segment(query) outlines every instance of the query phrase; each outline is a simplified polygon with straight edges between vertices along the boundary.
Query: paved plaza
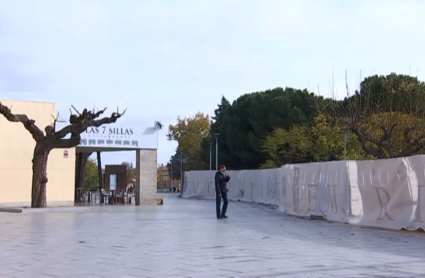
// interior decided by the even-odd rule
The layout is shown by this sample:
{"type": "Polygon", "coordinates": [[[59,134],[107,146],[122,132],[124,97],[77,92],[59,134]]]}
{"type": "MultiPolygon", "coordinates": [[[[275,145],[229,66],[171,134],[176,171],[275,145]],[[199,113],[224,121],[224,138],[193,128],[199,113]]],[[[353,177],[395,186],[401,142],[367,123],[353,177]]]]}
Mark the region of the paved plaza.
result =
{"type": "Polygon", "coordinates": [[[215,201],[180,199],[176,194],[164,194],[164,206],[150,207],[118,206],[49,210],[44,212],[12,213],[0,213],[0,277],[39,278],[62,277],[66,278],[101,277],[284,277],[292,278],[323,277],[425,277],[425,236],[420,233],[397,232],[369,229],[321,221],[306,220],[285,216],[276,210],[262,206],[235,202],[229,203],[229,219],[219,221],[215,217],[215,201]]]}

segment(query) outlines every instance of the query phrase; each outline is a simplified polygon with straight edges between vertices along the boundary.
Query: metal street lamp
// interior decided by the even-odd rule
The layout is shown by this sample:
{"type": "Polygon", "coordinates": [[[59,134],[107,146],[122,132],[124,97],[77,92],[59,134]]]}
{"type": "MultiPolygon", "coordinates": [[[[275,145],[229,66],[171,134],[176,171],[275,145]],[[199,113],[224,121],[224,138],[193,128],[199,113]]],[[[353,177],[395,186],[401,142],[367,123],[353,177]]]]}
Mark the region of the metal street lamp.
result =
{"type": "Polygon", "coordinates": [[[345,130],[345,136],[344,140],[345,138],[344,145],[344,160],[348,159],[347,158],[348,141],[348,130],[345,130]]]}
{"type": "MultiPolygon", "coordinates": [[[[349,129],[344,129],[345,134],[344,143],[344,160],[347,160],[348,141],[349,137],[349,129]]],[[[348,190],[348,197],[350,201],[351,199],[351,190],[348,190]]],[[[350,205],[349,207],[349,214],[351,217],[352,213],[352,209],[350,205]]]]}
{"type": "Polygon", "coordinates": [[[211,141],[209,141],[209,169],[211,172],[212,168],[212,146],[213,142],[211,141]]]}
{"type": "Polygon", "coordinates": [[[183,158],[181,150],[180,153],[180,161],[181,161],[180,165],[181,163],[180,167],[181,165],[180,170],[180,178],[181,176],[180,181],[180,186],[183,186],[183,158]]]}
{"type": "Polygon", "coordinates": [[[171,159],[170,164],[170,173],[171,171],[170,176],[170,192],[172,192],[173,184],[173,159],[171,159]]]}
{"type": "Polygon", "coordinates": [[[159,131],[162,130],[163,126],[161,122],[157,121],[155,121],[154,126],[155,130],[156,128],[157,136],[157,150],[159,147],[159,131]]]}
{"type": "Polygon", "coordinates": [[[216,169],[218,172],[218,138],[220,134],[221,133],[214,133],[214,134],[216,141],[216,169]]]}
{"type": "Polygon", "coordinates": [[[181,151],[180,152],[180,163],[181,161],[180,170],[180,181],[181,195],[179,196],[182,196],[183,192],[184,182],[185,182],[183,174],[184,170],[183,172],[183,164],[186,163],[187,159],[188,158],[183,158],[183,155],[181,151]]]}

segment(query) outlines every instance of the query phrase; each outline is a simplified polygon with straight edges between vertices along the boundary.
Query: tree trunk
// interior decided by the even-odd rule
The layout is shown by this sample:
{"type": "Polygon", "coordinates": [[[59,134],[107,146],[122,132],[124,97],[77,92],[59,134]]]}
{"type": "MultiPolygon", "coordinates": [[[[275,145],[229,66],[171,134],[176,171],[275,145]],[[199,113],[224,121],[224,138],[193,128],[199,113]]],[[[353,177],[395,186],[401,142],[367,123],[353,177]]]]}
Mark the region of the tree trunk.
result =
{"type": "Polygon", "coordinates": [[[75,169],[76,169],[75,189],[75,193],[74,200],[76,203],[80,203],[80,197],[79,193],[81,193],[80,189],[86,190],[85,183],[86,172],[86,168],[88,157],[93,153],[89,152],[91,153],[77,153],[76,158],[76,165],[75,169]]]}
{"type": "Polygon", "coordinates": [[[32,193],[31,208],[39,208],[46,207],[47,203],[46,202],[46,185],[48,181],[47,174],[47,167],[48,157],[51,149],[43,144],[37,143],[34,150],[33,161],[32,193]]]}
{"type": "Polygon", "coordinates": [[[85,183],[86,169],[87,161],[90,156],[93,153],[89,152],[91,153],[81,153],[77,155],[81,155],[81,162],[79,175],[78,180],[78,187],[84,189],[88,189],[86,188],[85,187],[85,183]]]}

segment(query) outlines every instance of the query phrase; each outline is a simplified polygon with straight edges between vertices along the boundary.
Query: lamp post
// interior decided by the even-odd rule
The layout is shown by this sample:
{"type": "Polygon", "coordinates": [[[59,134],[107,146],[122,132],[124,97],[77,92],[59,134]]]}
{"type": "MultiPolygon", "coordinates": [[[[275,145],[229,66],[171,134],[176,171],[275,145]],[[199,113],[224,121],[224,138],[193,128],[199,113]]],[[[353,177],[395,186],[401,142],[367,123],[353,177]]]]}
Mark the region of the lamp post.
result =
{"type": "Polygon", "coordinates": [[[173,184],[173,159],[171,159],[170,164],[170,173],[171,171],[170,176],[170,192],[172,192],[173,184]]]}
{"type": "Polygon", "coordinates": [[[212,168],[212,146],[213,142],[211,140],[209,143],[209,169],[211,172],[212,168]]]}
{"type": "Polygon", "coordinates": [[[159,132],[163,127],[162,123],[158,121],[155,121],[154,126],[155,129],[157,133],[157,151],[159,147],[159,132]]]}
{"type": "Polygon", "coordinates": [[[214,133],[214,134],[216,141],[216,169],[218,172],[218,138],[220,134],[221,133],[214,133]]]}
{"type": "MultiPolygon", "coordinates": [[[[344,160],[347,160],[347,155],[348,143],[349,129],[345,129],[344,132],[345,130],[344,138],[345,136],[344,145],[344,160]]],[[[351,199],[351,190],[348,190],[348,197],[350,201],[351,199]]],[[[352,208],[353,207],[349,206],[349,215],[352,216],[352,208]]],[[[348,177],[347,178],[348,180],[348,177]]]]}
{"type": "Polygon", "coordinates": [[[348,159],[347,158],[347,154],[348,142],[348,130],[345,130],[345,135],[344,150],[344,160],[348,159]]]}
{"type": "Polygon", "coordinates": [[[183,162],[182,153],[180,150],[180,155],[181,155],[180,159],[181,163],[180,171],[181,173],[180,172],[181,178],[180,185],[182,188],[183,184],[183,162]]]}

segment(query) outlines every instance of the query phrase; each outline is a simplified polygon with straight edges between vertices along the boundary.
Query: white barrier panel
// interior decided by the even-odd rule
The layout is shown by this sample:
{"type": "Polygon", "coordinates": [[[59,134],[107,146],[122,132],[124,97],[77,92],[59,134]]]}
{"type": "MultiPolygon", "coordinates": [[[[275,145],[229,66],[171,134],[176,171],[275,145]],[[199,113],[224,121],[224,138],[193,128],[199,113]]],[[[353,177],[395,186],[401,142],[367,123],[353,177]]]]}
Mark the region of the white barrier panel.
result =
{"type": "Polygon", "coordinates": [[[284,211],[284,198],[283,200],[284,193],[282,189],[282,169],[268,169],[266,170],[242,171],[235,171],[228,185],[229,192],[228,194],[231,200],[252,201],[257,203],[277,205],[280,210],[284,211]]]}
{"type": "Polygon", "coordinates": [[[334,162],[302,164],[290,165],[284,166],[286,179],[286,197],[285,201],[286,213],[299,216],[322,216],[329,220],[343,222],[348,222],[349,206],[349,191],[346,161],[336,161],[334,162]]]}
{"type": "Polygon", "coordinates": [[[406,228],[406,229],[415,230],[419,228],[425,228],[424,222],[425,218],[425,209],[421,202],[425,201],[425,190],[423,190],[425,184],[424,169],[424,164],[425,160],[424,156],[412,156],[414,157],[380,160],[358,161],[348,161],[350,174],[351,194],[351,205],[352,215],[350,218],[350,223],[378,227],[397,229],[406,228]]]}
{"type": "Polygon", "coordinates": [[[410,224],[406,229],[412,230],[416,230],[420,228],[425,230],[425,156],[422,155],[409,157],[407,159],[409,170],[409,176],[408,176],[410,184],[416,188],[411,192],[412,196],[412,203],[414,214],[412,214],[410,224]]]}
{"type": "MultiPolygon", "coordinates": [[[[292,215],[303,216],[322,216],[329,220],[344,222],[348,220],[349,203],[346,166],[344,161],[328,163],[319,163],[292,165],[276,169],[231,171],[227,171],[231,177],[228,187],[228,199],[233,200],[250,201],[258,203],[278,205],[280,210],[292,215]]],[[[182,197],[215,198],[215,188],[214,179],[215,171],[193,171],[185,173],[185,183],[182,197]]]]}
{"type": "MultiPolygon", "coordinates": [[[[289,165],[276,169],[258,170],[228,171],[231,176],[231,180],[228,184],[229,191],[228,196],[230,200],[239,200],[278,205],[279,209],[292,215],[303,216],[322,216],[329,220],[369,226],[397,229],[405,228],[410,230],[425,229],[425,155],[404,158],[361,161],[342,161],[289,165]]],[[[214,171],[193,171],[185,173],[185,183],[182,197],[215,198],[214,171]]]]}
{"type": "MultiPolygon", "coordinates": [[[[277,205],[280,210],[284,210],[284,193],[282,187],[282,180],[281,173],[284,169],[268,169],[266,170],[253,170],[231,171],[227,171],[231,178],[227,186],[229,190],[228,197],[231,200],[252,201],[258,203],[277,205]]],[[[185,173],[185,182],[183,192],[183,197],[192,198],[215,198],[215,185],[214,181],[215,171],[192,171],[185,173]]]]}

